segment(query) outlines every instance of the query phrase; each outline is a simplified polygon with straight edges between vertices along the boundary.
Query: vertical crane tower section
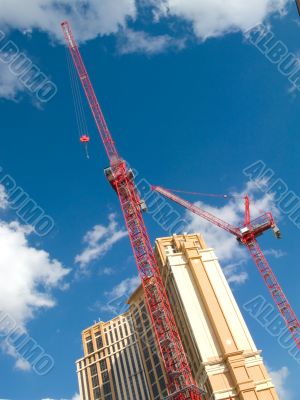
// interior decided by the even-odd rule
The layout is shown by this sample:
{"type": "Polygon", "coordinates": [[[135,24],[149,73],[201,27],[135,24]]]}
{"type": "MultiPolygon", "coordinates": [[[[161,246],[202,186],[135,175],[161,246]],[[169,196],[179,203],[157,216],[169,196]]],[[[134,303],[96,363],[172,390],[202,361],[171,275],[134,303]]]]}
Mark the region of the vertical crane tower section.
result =
{"type": "Polygon", "coordinates": [[[168,381],[168,400],[202,400],[202,390],[197,387],[193,378],[169,302],[142,215],[144,204],[140,198],[134,180],[133,172],[127,167],[126,162],[120,157],[108,128],[76,42],[72,33],[69,23],[65,21],[61,25],[67,43],[80,80],[85,93],[110,163],[110,167],[105,169],[105,173],[110,183],[118,195],[128,231],[130,240],[144,290],[146,301],[167,375],[168,381]]]}
{"type": "Polygon", "coordinates": [[[250,201],[248,196],[245,197],[245,214],[244,223],[241,227],[236,227],[191,203],[181,198],[168,190],[158,186],[152,186],[152,190],[157,192],[169,199],[184,207],[193,213],[234,235],[240,243],[244,244],[250,253],[275,303],[296,345],[300,350],[300,323],[293,309],[283,291],[274,273],[257,241],[257,237],[263,234],[267,230],[272,229],[277,238],[281,237],[280,232],[274,221],[273,215],[269,212],[251,221],[250,214],[250,201]]]}

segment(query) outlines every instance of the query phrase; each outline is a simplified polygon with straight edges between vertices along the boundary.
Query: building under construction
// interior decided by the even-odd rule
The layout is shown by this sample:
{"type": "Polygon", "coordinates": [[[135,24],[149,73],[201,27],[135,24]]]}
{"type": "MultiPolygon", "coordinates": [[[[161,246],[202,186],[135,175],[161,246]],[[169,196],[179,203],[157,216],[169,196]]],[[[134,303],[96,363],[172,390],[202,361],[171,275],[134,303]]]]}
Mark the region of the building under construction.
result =
{"type": "MultiPolygon", "coordinates": [[[[278,400],[279,398],[261,357],[261,353],[256,347],[213,250],[207,247],[202,236],[198,234],[176,235],[156,240],[155,255],[163,279],[192,373],[199,387],[203,389],[202,400],[278,400]]],[[[128,299],[129,310],[108,322],[100,322],[85,330],[82,334],[84,357],[77,361],[77,370],[80,392],[82,400],[155,400],[167,398],[167,378],[145,302],[144,292],[141,285],[128,299]]]]}
{"type": "MultiPolygon", "coordinates": [[[[87,100],[109,161],[109,166],[104,170],[106,178],[118,196],[143,289],[136,292],[129,300],[130,312],[116,322],[109,322],[105,328],[100,323],[83,334],[85,357],[77,363],[83,400],[104,399],[159,398],[166,392],[168,400],[237,399],[253,400],[258,399],[278,399],[269,377],[213,252],[207,248],[200,236],[179,236],[158,240],[154,252],[142,214],[147,208],[136,185],[133,171],[118,151],[114,140],[108,127],[69,23],[64,21],[62,28],[79,81],[87,100]],[[145,331],[151,354],[156,354],[159,360],[153,367],[161,367],[162,372],[156,375],[145,362],[143,345],[146,336],[138,332],[145,326],[139,327],[137,317],[143,305],[149,317],[149,329],[145,331]],[[128,328],[136,349],[136,358],[129,363],[128,342],[117,336],[119,322],[128,328]],[[138,392],[133,395],[132,386],[134,380],[138,392]],[[98,348],[97,341],[103,340],[102,347],[98,348]],[[106,335],[105,329],[111,330],[111,336],[106,335]],[[140,374],[145,378],[140,381],[136,376],[140,374]],[[117,366],[120,357],[121,366],[117,366]]],[[[270,212],[252,221],[250,215],[250,198],[245,195],[245,213],[243,225],[236,227],[158,187],[153,189],[217,226],[234,235],[249,251],[296,345],[300,349],[300,322],[279,283],[256,239],[264,232],[271,228],[279,239],[280,233],[270,212]]],[[[84,131],[79,139],[86,146],[90,139],[84,131]]]]}

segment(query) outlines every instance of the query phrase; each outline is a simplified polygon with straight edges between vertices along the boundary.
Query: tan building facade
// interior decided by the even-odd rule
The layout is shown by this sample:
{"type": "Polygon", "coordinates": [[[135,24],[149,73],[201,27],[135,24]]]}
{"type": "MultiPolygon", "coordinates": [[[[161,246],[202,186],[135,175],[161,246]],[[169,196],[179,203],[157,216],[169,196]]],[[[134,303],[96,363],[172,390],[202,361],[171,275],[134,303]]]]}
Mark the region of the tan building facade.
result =
{"type": "Polygon", "coordinates": [[[199,384],[204,386],[207,393],[207,399],[225,400],[275,400],[279,399],[259,351],[257,349],[218,261],[213,249],[207,247],[201,235],[175,235],[171,237],[157,239],[155,252],[175,317],[190,363],[193,373],[199,384]]]}
{"type": "Polygon", "coordinates": [[[84,357],[76,362],[81,400],[149,400],[150,398],[145,375],[130,313],[126,313],[117,317],[106,323],[100,322],[83,331],[82,338],[84,353],[84,357]]]}

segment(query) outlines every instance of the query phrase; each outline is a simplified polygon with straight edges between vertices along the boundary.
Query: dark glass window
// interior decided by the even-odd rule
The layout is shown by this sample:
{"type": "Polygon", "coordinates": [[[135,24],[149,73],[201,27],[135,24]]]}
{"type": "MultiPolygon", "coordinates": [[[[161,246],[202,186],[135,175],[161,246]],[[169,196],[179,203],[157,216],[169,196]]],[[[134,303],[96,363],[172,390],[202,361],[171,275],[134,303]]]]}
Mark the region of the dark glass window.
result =
{"type": "Polygon", "coordinates": [[[155,376],[153,371],[152,370],[149,374],[150,379],[151,383],[154,383],[155,381],[155,376]]]}
{"type": "Polygon", "coordinates": [[[104,395],[111,393],[111,387],[109,382],[108,382],[104,384],[103,387],[104,395]]]}
{"type": "Polygon", "coordinates": [[[104,384],[106,382],[109,381],[109,376],[108,371],[104,371],[102,374],[102,380],[104,384]]]}
{"type": "Polygon", "coordinates": [[[159,381],[160,387],[162,392],[164,392],[166,388],[165,381],[164,377],[163,379],[162,377],[159,381]]]}
{"type": "Polygon", "coordinates": [[[100,349],[103,347],[103,340],[101,336],[98,336],[96,339],[97,348],[100,349]]]}
{"type": "Polygon", "coordinates": [[[161,378],[159,377],[163,376],[163,372],[161,367],[162,366],[158,365],[156,366],[156,370],[158,378],[161,378]]]}
{"type": "Polygon", "coordinates": [[[157,386],[155,382],[152,386],[152,388],[154,396],[155,397],[159,395],[158,387],[157,386]]]}
{"type": "Polygon", "coordinates": [[[93,388],[98,387],[99,385],[99,380],[97,375],[96,375],[92,377],[92,384],[93,388]]]}
{"type": "Polygon", "coordinates": [[[90,368],[91,376],[93,376],[97,374],[97,368],[96,364],[92,365],[90,368]]]}
{"type": "Polygon", "coordinates": [[[152,364],[150,359],[146,361],[147,371],[151,371],[152,369],[152,364]]]}
{"type": "Polygon", "coordinates": [[[128,331],[127,324],[125,324],[124,327],[126,336],[128,336],[128,331]]]}
{"type": "Polygon", "coordinates": [[[95,400],[100,399],[101,395],[100,388],[98,388],[100,387],[96,388],[92,391],[94,391],[94,396],[95,400]]]}
{"type": "Polygon", "coordinates": [[[93,353],[94,351],[94,349],[93,342],[91,341],[87,343],[87,348],[88,354],[93,353]]]}
{"type": "Polygon", "coordinates": [[[107,369],[107,365],[106,360],[101,360],[100,363],[100,367],[101,371],[103,371],[107,369]]]}

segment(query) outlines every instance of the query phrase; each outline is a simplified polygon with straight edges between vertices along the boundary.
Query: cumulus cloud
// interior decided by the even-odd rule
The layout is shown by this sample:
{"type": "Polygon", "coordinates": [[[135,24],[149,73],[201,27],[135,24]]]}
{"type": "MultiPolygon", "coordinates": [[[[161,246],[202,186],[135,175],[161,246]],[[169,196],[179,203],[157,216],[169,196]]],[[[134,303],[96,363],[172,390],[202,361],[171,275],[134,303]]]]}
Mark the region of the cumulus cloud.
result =
{"type": "Polygon", "coordinates": [[[111,298],[119,298],[124,296],[129,297],[134,291],[141,283],[141,279],[137,276],[135,276],[131,278],[128,278],[122,281],[117,285],[109,292],[105,294],[111,298]]]}
{"type": "MultiPolygon", "coordinates": [[[[70,400],[81,400],[80,396],[77,392],[70,400]]],[[[40,400],[68,400],[64,398],[58,399],[48,398],[44,398],[40,400]]]]}
{"type": "MultiPolygon", "coordinates": [[[[20,93],[24,92],[25,88],[20,81],[17,76],[16,76],[9,70],[9,66],[6,64],[0,63],[0,97],[5,99],[17,101],[20,93]]],[[[1,203],[1,198],[2,200],[1,193],[0,194],[0,205],[1,203]]]]}
{"type": "Polygon", "coordinates": [[[145,53],[149,55],[158,54],[164,52],[169,49],[180,49],[184,48],[185,44],[185,40],[181,39],[175,39],[168,35],[167,34],[163,35],[152,36],[147,33],[143,31],[135,31],[131,29],[127,28],[127,29],[122,30],[118,37],[118,50],[120,54],[139,53],[145,53]]]}
{"type": "MultiPolygon", "coordinates": [[[[27,323],[33,319],[38,311],[54,307],[56,303],[51,291],[56,288],[62,288],[64,278],[68,275],[69,271],[59,261],[52,258],[48,252],[34,247],[29,243],[29,238],[33,230],[31,227],[22,225],[15,221],[9,222],[0,220],[0,308],[2,315],[8,315],[12,319],[19,329],[25,332],[27,323]]],[[[23,370],[30,370],[30,365],[26,361],[19,357],[13,346],[7,340],[0,343],[2,349],[16,360],[15,368],[23,370]]],[[[0,208],[4,209],[8,207],[4,188],[0,184],[0,208]]],[[[0,333],[5,333],[5,326],[0,325],[0,333]]]]}
{"type": "Polygon", "coordinates": [[[0,280],[0,309],[12,316],[19,325],[23,326],[35,316],[35,312],[41,309],[51,308],[55,305],[55,301],[51,294],[51,289],[59,287],[63,279],[69,272],[59,261],[51,258],[50,254],[43,250],[37,249],[31,246],[28,241],[30,230],[25,228],[16,222],[7,223],[2,221],[0,224],[0,250],[1,254],[0,263],[0,273],[2,277],[0,280]]]}
{"type": "Polygon", "coordinates": [[[249,1],[239,0],[222,1],[218,0],[205,0],[201,1],[195,0],[151,0],[155,7],[155,13],[156,19],[173,16],[178,17],[185,21],[189,21],[193,28],[195,35],[202,40],[212,37],[216,37],[233,32],[241,31],[244,32],[258,24],[263,22],[269,16],[274,13],[284,13],[286,6],[291,0],[253,0],[249,1]]]}
{"type": "Polygon", "coordinates": [[[282,368],[276,371],[270,371],[270,374],[273,381],[275,387],[279,395],[280,399],[289,400],[291,399],[291,394],[289,390],[287,388],[287,379],[290,373],[288,368],[286,367],[282,367],[282,368]]]}
{"type": "Polygon", "coordinates": [[[5,27],[18,29],[27,32],[34,29],[43,30],[61,41],[62,35],[60,28],[60,23],[67,18],[73,25],[76,36],[79,40],[85,40],[92,39],[100,35],[104,35],[117,32],[120,26],[126,25],[127,17],[135,18],[136,12],[135,0],[90,0],[86,1],[78,0],[68,1],[70,0],[27,0],[26,5],[21,12],[15,12],[19,7],[19,0],[2,0],[0,4],[0,24],[5,27]]]}
{"type": "MultiPolygon", "coordinates": [[[[205,39],[237,31],[244,31],[263,21],[274,13],[284,13],[285,7],[292,0],[253,0],[249,1],[237,0],[224,1],[216,0],[113,0],[88,0],[84,2],[80,0],[75,0],[71,2],[67,0],[26,0],[26,6],[20,14],[15,12],[19,5],[19,0],[2,0],[0,4],[0,25],[16,28],[24,32],[29,32],[35,28],[49,33],[53,37],[61,39],[60,22],[65,19],[70,20],[74,29],[76,37],[82,41],[92,39],[100,35],[105,35],[115,33],[121,29],[128,26],[128,20],[145,22],[145,10],[151,9],[156,21],[163,18],[167,21],[171,18],[177,17],[183,21],[190,23],[196,36],[201,39],[205,39]]],[[[142,33],[135,33],[146,52],[154,44],[152,40],[146,40],[146,45],[142,33]]],[[[167,37],[156,38],[158,49],[166,44],[167,37]]]]}
{"type": "Polygon", "coordinates": [[[107,226],[101,225],[96,225],[89,231],[84,235],[83,241],[86,246],[82,252],[75,257],[75,262],[79,264],[82,271],[84,271],[91,262],[101,258],[119,241],[127,235],[127,231],[120,228],[116,220],[116,216],[113,212],[109,216],[109,222],[107,226]]]}
{"type": "Polygon", "coordinates": [[[112,288],[109,292],[105,292],[106,301],[97,301],[94,305],[90,307],[90,311],[95,312],[103,312],[108,313],[115,316],[121,314],[127,310],[127,301],[130,296],[141,283],[139,276],[133,276],[133,277],[125,279],[112,288]]]}
{"type": "MultiPolygon", "coordinates": [[[[224,271],[230,283],[241,284],[245,282],[248,276],[247,272],[243,269],[247,259],[248,255],[244,247],[239,244],[232,235],[208,222],[194,214],[187,212],[186,219],[188,222],[186,229],[189,232],[201,232],[204,236],[206,243],[210,246],[215,248],[217,256],[221,259],[224,264],[224,271]],[[232,260],[239,260],[237,263],[232,260]]],[[[202,201],[194,203],[195,204],[225,221],[230,223],[235,226],[242,226],[244,215],[244,206],[243,197],[247,192],[251,199],[251,207],[252,219],[256,218],[267,211],[271,211],[275,217],[279,218],[279,212],[275,205],[273,194],[263,194],[260,189],[264,183],[260,181],[249,181],[242,193],[233,193],[233,197],[222,207],[218,207],[212,206],[202,201]]]]}

